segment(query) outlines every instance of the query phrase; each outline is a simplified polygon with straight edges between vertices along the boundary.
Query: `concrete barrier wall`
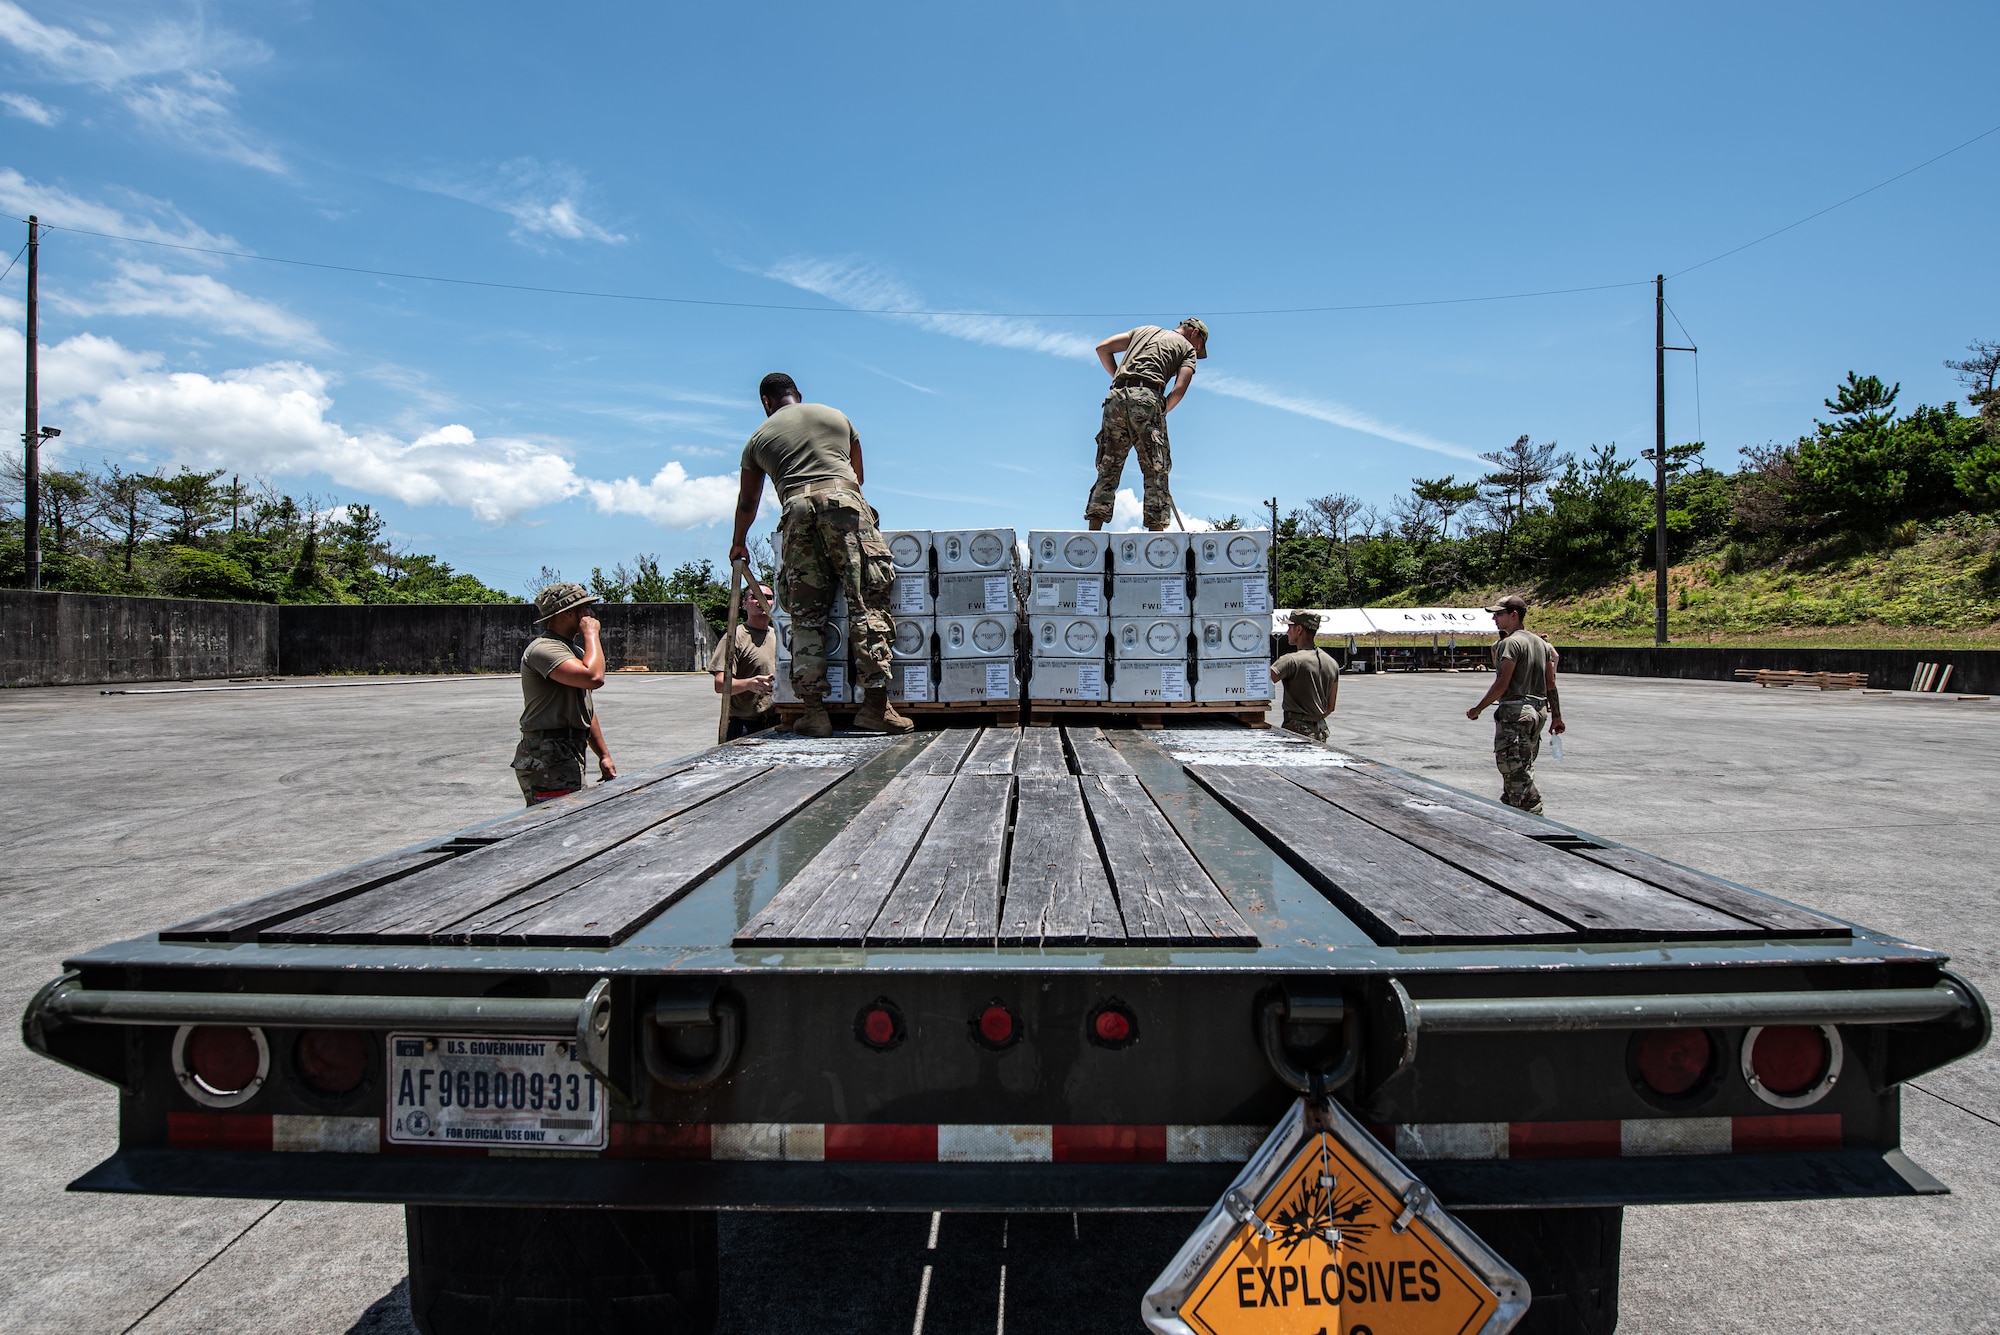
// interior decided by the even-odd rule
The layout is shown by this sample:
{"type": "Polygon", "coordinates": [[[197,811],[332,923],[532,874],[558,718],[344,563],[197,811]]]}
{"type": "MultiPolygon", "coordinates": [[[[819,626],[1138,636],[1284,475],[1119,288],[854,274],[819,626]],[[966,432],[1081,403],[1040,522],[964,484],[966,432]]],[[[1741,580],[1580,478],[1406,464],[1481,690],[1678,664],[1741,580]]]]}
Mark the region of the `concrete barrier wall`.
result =
{"type": "MultiPolygon", "coordinates": [[[[365,673],[516,672],[522,650],[534,634],[531,605],[275,605],[12,590],[0,590],[0,686],[95,684],[282,674],[365,673]]],[[[642,666],[657,672],[704,668],[716,637],[693,604],[608,604],[599,608],[608,667],[642,666]]]]}
{"type": "MultiPolygon", "coordinates": [[[[312,675],[337,672],[404,673],[516,672],[523,649],[535,634],[530,604],[494,605],[285,605],[281,610],[279,660],[286,675],[312,675]]],[[[688,603],[608,604],[598,607],[608,668],[642,666],[654,671],[688,671],[704,666],[715,639],[700,611],[688,603]]]]}
{"type": "Polygon", "coordinates": [[[263,675],[278,672],[280,608],[272,605],[0,589],[0,685],[11,686],[111,683],[263,675]]]}
{"type": "Polygon", "coordinates": [[[1560,645],[1562,672],[1707,680],[1733,680],[1737,669],[1760,669],[1868,673],[1870,687],[1908,690],[1919,661],[1953,665],[1948,693],[2000,694],[2000,650],[1982,649],[1741,648],[1697,646],[1629,646],[1601,647],[1560,645]]]}

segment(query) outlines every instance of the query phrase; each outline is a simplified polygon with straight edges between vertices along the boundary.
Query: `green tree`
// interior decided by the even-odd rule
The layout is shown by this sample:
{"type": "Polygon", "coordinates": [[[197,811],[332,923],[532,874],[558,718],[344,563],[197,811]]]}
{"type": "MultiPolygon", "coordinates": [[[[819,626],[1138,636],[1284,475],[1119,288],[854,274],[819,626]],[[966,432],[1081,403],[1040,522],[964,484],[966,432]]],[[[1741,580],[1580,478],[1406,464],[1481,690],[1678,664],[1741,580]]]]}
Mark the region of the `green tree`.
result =
{"type": "Polygon", "coordinates": [[[1454,473],[1438,479],[1413,479],[1412,490],[1417,500],[1434,510],[1439,520],[1439,538],[1448,539],[1450,523],[1457,514],[1476,499],[1478,492],[1478,483],[1457,483],[1454,473]]]}
{"type": "Polygon", "coordinates": [[[1549,510],[1532,517],[1528,526],[1536,540],[1548,573],[1559,581],[1567,582],[1628,569],[1640,555],[1641,538],[1652,525],[1652,485],[1632,476],[1637,460],[1619,458],[1616,445],[1592,446],[1587,460],[1568,459],[1560,476],[1548,487],[1549,510]]]}
{"type": "Polygon", "coordinates": [[[98,479],[95,488],[99,503],[113,525],[121,552],[123,574],[130,579],[134,574],[134,559],[139,546],[149,535],[157,519],[153,506],[154,489],[161,479],[144,473],[126,473],[116,465],[107,465],[107,472],[98,479]]]}
{"type": "Polygon", "coordinates": [[[1522,434],[1509,446],[1500,450],[1482,453],[1479,458],[1495,467],[1480,478],[1478,483],[1486,510],[1499,534],[1497,560],[1504,566],[1508,546],[1515,529],[1535,503],[1540,492],[1555,475],[1560,464],[1555,455],[1556,443],[1533,444],[1529,434],[1522,434]]]}
{"type": "Polygon", "coordinates": [[[214,485],[225,470],[198,472],[181,466],[172,477],[152,479],[150,488],[172,523],[174,541],[185,546],[195,546],[204,533],[216,523],[227,508],[226,494],[214,485]]]}

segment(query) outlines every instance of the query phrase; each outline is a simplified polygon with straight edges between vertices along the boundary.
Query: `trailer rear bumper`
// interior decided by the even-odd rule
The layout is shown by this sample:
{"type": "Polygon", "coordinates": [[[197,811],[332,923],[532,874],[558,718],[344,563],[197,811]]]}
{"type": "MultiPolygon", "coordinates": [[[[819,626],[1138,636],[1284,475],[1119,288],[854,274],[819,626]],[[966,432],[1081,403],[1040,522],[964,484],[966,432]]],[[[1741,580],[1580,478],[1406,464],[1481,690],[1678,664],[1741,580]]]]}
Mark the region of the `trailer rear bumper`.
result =
{"type": "MultiPolygon", "coordinates": [[[[596,1208],[858,1211],[1206,1211],[1240,1170],[1239,1164],[857,1164],[658,1162],[625,1160],[448,1158],[152,1148],[123,1149],[69,1185],[75,1191],[249,1199],[596,1208]]],[[[1942,1194],[1946,1189],[1900,1151],[1853,1148],[1817,1152],[1545,1161],[1429,1161],[1416,1167],[1445,1205],[1458,1208],[1636,1205],[1942,1194]]]]}

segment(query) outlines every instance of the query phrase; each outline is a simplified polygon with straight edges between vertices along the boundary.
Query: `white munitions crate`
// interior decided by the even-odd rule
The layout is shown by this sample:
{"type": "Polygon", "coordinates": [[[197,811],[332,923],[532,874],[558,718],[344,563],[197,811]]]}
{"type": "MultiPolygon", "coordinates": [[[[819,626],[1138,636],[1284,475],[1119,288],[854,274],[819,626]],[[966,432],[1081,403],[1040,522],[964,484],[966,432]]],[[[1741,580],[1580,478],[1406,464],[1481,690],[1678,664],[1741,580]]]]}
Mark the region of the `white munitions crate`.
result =
{"type": "Polygon", "coordinates": [[[1197,659],[1218,660],[1258,657],[1266,662],[1269,650],[1269,615],[1223,616],[1197,616],[1193,620],[1197,659]]]}
{"type": "Polygon", "coordinates": [[[935,684],[932,679],[931,665],[927,659],[921,660],[892,660],[889,696],[892,701],[907,702],[932,702],[935,698],[935,684]]]}
{"type": "Polygon", "coordinates": [[[896,574],[891,585],[888,610],[892,616],[930,616],[935,614],[935,603],[931,588],[931,575],[927,570],[896,574]]]}
{"type": "Polygon", "coordinates": [[[1108,615],[1105,585],[1107,577],[1101,574],[1083,575],[1034,571],[1028,577],[1027,612],[1031,615],[1066,614],[1095,617],[1108,615]]]}
{"type": "Polygon", "coordinates": [[[1018,609],[1013,571],[1009,568],[996,572],[965,571],[945,572],[938,574],[936,613],[941,616],[955,616],[981,613],[1012,614],[1018,609]]]}
{"type": "Polygon", "coordinates": [[[1156,616],[1189,616],[1190,609],[1185,576],[1179,574],[1155,575],[1120,574],[1112,576],[1110,615],[1117,617],[1156,616]]]}
{"type": "Polygon", "coordinates": [[[1191,535],[1195,574],[1257,573],[1261,575],[1267,573],[1271,531],[1260,529],[1212,531],[1191,535]]]}
{"type": "Polygon", "coordinates": [[[1014,647],[1015,616],[1009,614],[989,616],[938,617],[936,624],[941,653],[944,660],[1011,655],[1014,647]]]}
{"type": "Polygon", "coordinates": [[[1111,688],[1111,701],[1119,703],[1149,704],[1189,702],[1191,698],[1186,660],[1121,660],[1114,661],[1114,675],[1111,688]]]}
{"type": "Polygon", "coordinates": [[[1188,655],[1187,641],[1191,625],[1187,618],[1154,617],[1114,618],[1110,620],[1110,635],[1113,647],[1111,656],[1118,660],[1172,660],[1184,662],[1188,655]]]}
{"type": "Polygon", "coordinates": [[[1087,658],[1101,661],[1106,657],[1105,647],[1110,631],[1110,618],[1046,614],[1029,617],[1030,655],[1039,658],[1087,658]]]}
{"type": "Polygon", "coordinates": [[[1195,615],[1254,614],[1268,615],[1271,610],[1268,583],[1262,570],[1245,575],[1227,574],[1198,574],[1195,578],[1195,591],[1193,610],[1195,615]]]}
{"type": "Polygon", "coordinates": [[[929,662],[935,624],[934,617],[899,617],[893,620],[892,660],[929,662]]]}
{"type": "Polygon", "coordinates": [[[1183,533],[1161,533],[1141,532],[1114,535],[1112,551],[1112,569],[1114,574],[1181,574],[1186,572],[1190,535],[1183,533]]]}
{"type": "Polygon", "coordinates": [[[1211,703],[1245,702],[1258,705],[1271,699],[1273,684],[1269,676],[1269,659],[1259,657],[1252,659],[1217,659],[1200,661],[1197,665],[1198,675],[1194,697],[1198,702],[1211,703]]]}
{"type": "Polygon", "coordinates": [[[1037,573],[1106,573],[1107,554],[1116,535],[1089,530],[1057,530],[1053,531],[1031,531],[1029,536],[1030,568],[1037,573]]]}
{"type": "Polygon", "coordinates": [[[1105,701],[1110,697],[1104,661],[1075,658],[1036,658],[1031,661],[1031,675],[1027,685],[1028,699],[1036,701],[1105,701]]]}
{"type": "MultiPolygon", "coordinates": [[[[827,657],[831,660],[843,660],[847,658],[850,632],[849,625],[845,620],[829,619],[825,634],[827,657]]],[[[789,661],[792,657],[793,621],[788,615],[779,614],[773,616],[773,625],[777,632],[776,658],[781,661],[789,661]]]]}
{"type": "MultiPolygon", "coordinates": [[[[846,703],[849,699],[847,666],[845,661],[829,661],[825,668],[827,688],[823,702],[830,704],[846,703]]],[[[774,677],[773,700],[783,703],[798,703],[801,699],[792,687],[790,661],[780,662],[774,677]]]]}
{"type": "Polygon", "coordinates": [[[929,531],[905,530],[892,530],[883,532],[895,569],[899,573],[929,572],[933,534],[929,531]]]}
{"type": "Polygon", "coordinates": [[[962,658],[947,658],[942,661],[937,699],[944,702],[960,702],[1017,699],[1018,689],[1012,653],[1003,656],[962,658]]]}
{"type": "Polygon", "coordinates": [[[972,571],[999,572],[1011,571],[1015,565],[1015,530],[1009,528],[933,531],[932,546],[940,573],[972,571]]]}

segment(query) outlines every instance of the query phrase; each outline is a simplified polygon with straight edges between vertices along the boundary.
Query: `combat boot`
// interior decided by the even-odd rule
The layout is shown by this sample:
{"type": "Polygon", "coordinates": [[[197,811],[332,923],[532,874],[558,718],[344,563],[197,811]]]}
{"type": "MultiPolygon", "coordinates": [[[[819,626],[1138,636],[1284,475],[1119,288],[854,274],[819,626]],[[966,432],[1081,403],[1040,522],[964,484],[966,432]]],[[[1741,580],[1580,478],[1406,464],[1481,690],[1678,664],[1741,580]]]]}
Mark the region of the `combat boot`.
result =
{"type": "Polygon", "coordinates": [[[833,731],[832,720],[825,708],[822,696],[802,696],[803,712],[792,728],[795,735],[812,738],[826,738],[831,736],[833,731]]]}
{"type": "Polygon", "coordinates": [[[854,717],[853,726],[860,731],[892,734],[904,734],[914,730],[914,722],[897,713],[889,703],[887,686],[865,689],[863,704],[854,717]]]}

